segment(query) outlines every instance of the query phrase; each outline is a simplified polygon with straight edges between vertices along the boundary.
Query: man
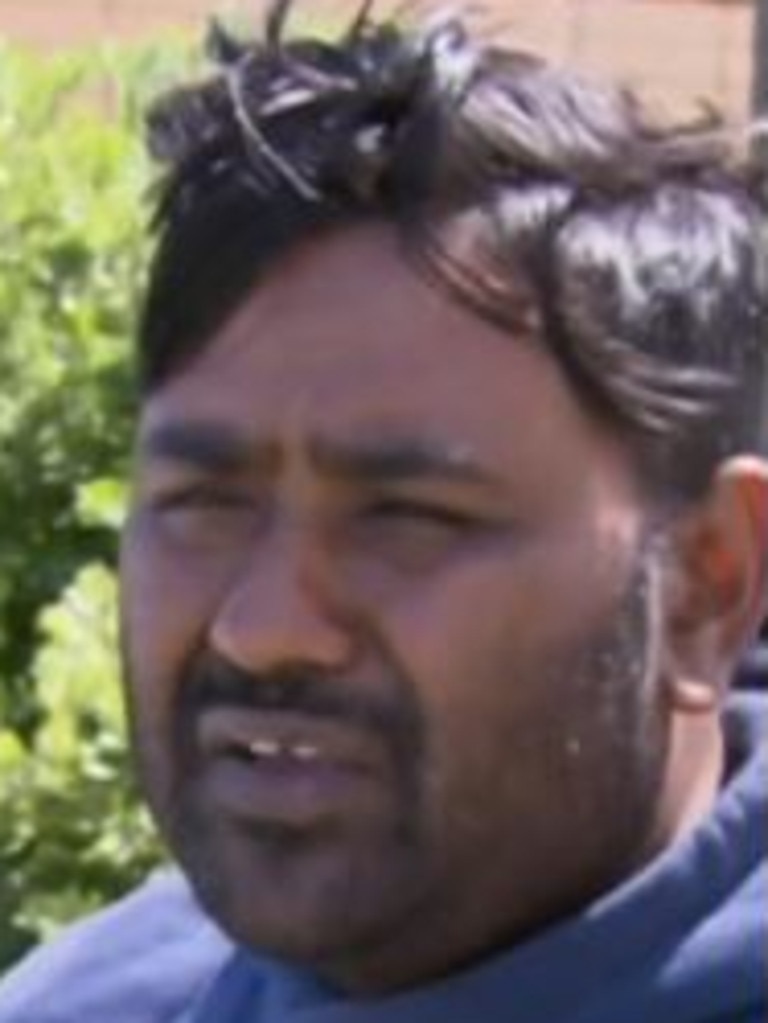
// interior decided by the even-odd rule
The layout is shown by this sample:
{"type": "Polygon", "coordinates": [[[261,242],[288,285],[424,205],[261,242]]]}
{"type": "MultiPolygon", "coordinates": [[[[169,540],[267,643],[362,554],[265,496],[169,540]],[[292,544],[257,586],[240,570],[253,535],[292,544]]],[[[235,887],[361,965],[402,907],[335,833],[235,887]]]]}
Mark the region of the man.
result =
{"type": "Polygon", "coordinates": [[[764,615],[768,556],[768,473],[764,419],[768,357],[764,329],[768,289],[759,188],[717,124],[661,129],[629,97],[473,39],[456,20],[411,32],[362,17],[339,43],[284,38],[285,4],[274,9],[263,44],[248,46],[215,32],[216,77],[167,97],[152,114],[153,150],[169,167],[157,201],[158,238],[138,349],[142,390],[134,502],[122,549],[122,621],[130,722],[145,794],[183,873],[163,876],[31,959],[0,994],[1,1023],[448,1023],[757,1023],[765,1018],[765,795],[759,754],[762,696],[728,697],[729,684],[764,615]]]}

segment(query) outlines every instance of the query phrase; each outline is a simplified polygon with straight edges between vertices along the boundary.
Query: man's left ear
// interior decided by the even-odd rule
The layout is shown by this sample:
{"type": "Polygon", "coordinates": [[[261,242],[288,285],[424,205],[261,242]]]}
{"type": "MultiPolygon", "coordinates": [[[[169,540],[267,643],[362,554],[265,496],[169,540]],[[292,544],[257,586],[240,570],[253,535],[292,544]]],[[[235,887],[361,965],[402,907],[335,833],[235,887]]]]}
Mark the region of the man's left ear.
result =
{"type": "Polygon", "coordinates": [[[723,463],[705,496],[682,515],[672,531],[669,563],[667,567],[667,651],[670,658],[670,679],[675,703],[690,710],[710,709],[727,687],[747,646],[753,640],[768,607],[768,463],[754,456],[737,456],[723,463]]]}

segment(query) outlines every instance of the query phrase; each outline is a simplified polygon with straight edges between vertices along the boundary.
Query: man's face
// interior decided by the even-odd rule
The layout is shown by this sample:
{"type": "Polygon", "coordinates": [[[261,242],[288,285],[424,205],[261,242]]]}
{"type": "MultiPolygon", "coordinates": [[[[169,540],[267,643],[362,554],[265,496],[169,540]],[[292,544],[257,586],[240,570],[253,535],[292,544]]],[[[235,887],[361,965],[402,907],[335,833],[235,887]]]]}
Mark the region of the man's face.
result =
{"type": "Polygon", "coordinates": [[[123,629],[131,717],[140,770],[149,800],[175,852],[213,915],[242,942],[314,965],[351,985],[392,986],[453,967],[570,912],[632,867],[652,839],[666,748],[666,714],[660,693],[656,630],[657,566],[644,508],[623,449],[587,415],[550,356],[533,339],[508,337],[447,300],[409,269],[383,227],[342,233],[299,251],[262,283],[197,360],[148,400],[141,416],[135,504],[123,545],[123,629]]]}

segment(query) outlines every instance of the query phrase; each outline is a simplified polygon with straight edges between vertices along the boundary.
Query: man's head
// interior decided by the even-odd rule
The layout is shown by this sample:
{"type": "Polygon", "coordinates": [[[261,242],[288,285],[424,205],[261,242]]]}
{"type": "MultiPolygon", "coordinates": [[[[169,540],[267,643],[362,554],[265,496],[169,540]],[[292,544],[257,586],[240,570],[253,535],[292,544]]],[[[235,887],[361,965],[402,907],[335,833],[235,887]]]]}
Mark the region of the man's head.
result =
{"type": "Polygon", "coordinates": [[[152,121],[155,151],[171,164],[157,204],[159,237],[139,344],[144,398],[139,434],[136,501],[123,548],[123,623],[131,718],[144,787],[164,831],[211,913],[244,943],[308,964],[339,984],[373,991],[451,970],[568,915],[623,878],[706,812],[723,766],[717,712],[730,675],[759,618],[765,583],[768,495],[761,428],[768,355],[762,324],[768,292],[758,195],[715,128],[654,128],[631,97],[553,70],[533,59],[474,43],[455,22],[412,34],[361,19],[339,43],[283,39],[278,8],[263,43],[250,48],[216,34],[220,74],[159,104],[152,121]]]}

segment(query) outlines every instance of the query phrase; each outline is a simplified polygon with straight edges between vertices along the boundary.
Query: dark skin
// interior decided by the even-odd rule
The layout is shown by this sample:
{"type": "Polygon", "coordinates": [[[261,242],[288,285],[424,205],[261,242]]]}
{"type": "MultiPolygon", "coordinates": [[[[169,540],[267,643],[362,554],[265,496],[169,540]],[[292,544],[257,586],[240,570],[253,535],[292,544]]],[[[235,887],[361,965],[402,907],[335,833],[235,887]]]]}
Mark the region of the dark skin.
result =
{"type": "Polygon", "coordinates": [[[627,448],[586,410],[550,355],[533,338],[511,338],[435,292],[408,267],[388,230],[369,226],[324,239],[291,255],[249,298],[192,364],[146,401],[140,422],[135,502],[122,550],[123,631],[132,727],[143,784],[161,826],[209,911],[238,941],[309,966],[344,989],[370,994],[400,988],[455,970],[561,920],[621,880],[706,812],[714,797],[723,760],[718,705],[737,656],[760,610],[768,486],[763,465],[745,458],[724,468],[708,500],[671,522],[638,480],[627,448]]]}

